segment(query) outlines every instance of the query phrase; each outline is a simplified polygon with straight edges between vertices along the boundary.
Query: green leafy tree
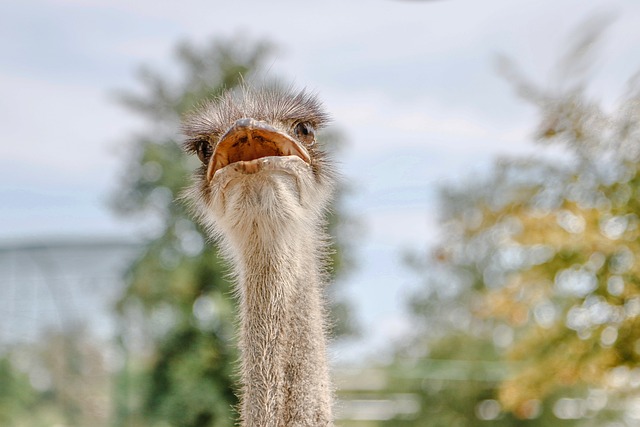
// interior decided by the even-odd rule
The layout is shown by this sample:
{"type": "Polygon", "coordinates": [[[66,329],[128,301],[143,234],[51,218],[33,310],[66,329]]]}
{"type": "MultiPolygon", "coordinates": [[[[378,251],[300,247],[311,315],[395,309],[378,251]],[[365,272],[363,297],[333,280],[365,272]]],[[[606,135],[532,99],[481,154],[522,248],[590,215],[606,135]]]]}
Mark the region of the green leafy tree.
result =
{"type": "Polygon", "coordinates": [[[4,426],[27,427],[42,427],[54,425],[83,426],[108,426],[109,408],[109,373],[105,365],[102,349],[91,335],[81,327],[75,326],[64,331],[51,330],[38,342],[8,347],[0,362],[0,424],[4,426]]]}
{"type": "MultiPolygon", "coordinates": [[[[633,405],[640,389],[640,272],[636,258],[640,255],[639,237],[640,193],[640,90],[633,80],[619,103],[609,110],[588,95],[588,70],[593,49],[605,25],[591,22],[574,42],[558,67],[558,77],[551,90],[539,87],[522,77],[509,62],[503,62],[503,68],[522,96],[539,108],[541,119],[536,132],[539,143],[555,147],[552,155],[536,158],[499,160],[489,175],[468,185],[442,188],[440,203],[443,237],[425,265],[431,269],[426,291],[413,302],[413,312],[429,330],[406,350],[426,357],[413,357],[418,370],[432,359],[481,360],[498,363],[499,375],[469,397],[467,387],[453,387],[469,400],[465,413],[448,409],[447,414],[457,413],[460,426],[475,425],[482,416],[484,402],[495,401],[496,417],[490,425],[566,425],[595,426],[611,419],[634,419],[633,405]],[[457,350],[449,343],[458,335],[466,336],[457,350]]],[[[421,425],[444,425],[433,415],[421,425]]],[[[425,402],[422,416],[427,417],[429,402],[425,402]]],[[[450,404],[461,404],[454,395],[450,404]]]]}
{"type": "Polygon", "coordinates": [[[10,354],[5,354],[0,360],[0,386],[0,424],[5,425],[18,425],[22,424],[30,410],[35,406],[38,400],[38,392],[31,386],[27,375],[14,367],[10,360],[10,354]]]}
{"type": "MultiPolygon", "coordinates": [[[[154,235],[126,276],[127,288],[118,305],[122,326],[122,343],[126,361],[125,368],[117,381],[116,394],[118,411],[116,425],[166,425],[196,427],[233,425],[235,420],[234,363],[237,358],[234,341],[234,308],[231,285],[226,276],[228,272],[220,259],[215,244],[206,241],[205,233],[191,219],[179,197],[198,161],[183,154],[180,147],[179,123],[182,115],[204,101],[264,73],[273,48],[265,43],[252,44],[237,40],[213,43],[201,49],[184,43],[176,50],[181,78],[176,82],[145,67],[139,75],[145,92],[121,94],[120,98],[131,111],[146,117],[150,130],[132,140],[130,159],[114,201],[117,212],[144,218],[154,235]]],[[[345,304],[337,301],[333,305],[334,313],[341,318],[336,324],[336,335],[347,333],[349,325],[345,304]]],[[[334,275],[342,266],[343,245],[336,239],[333,268],[334,275]]],[[[324,133],[324,144],[336,144],[336,134],[324,133]]],[[[334,230],[343,222],[335,213],[329,220],[334,230]]]]}

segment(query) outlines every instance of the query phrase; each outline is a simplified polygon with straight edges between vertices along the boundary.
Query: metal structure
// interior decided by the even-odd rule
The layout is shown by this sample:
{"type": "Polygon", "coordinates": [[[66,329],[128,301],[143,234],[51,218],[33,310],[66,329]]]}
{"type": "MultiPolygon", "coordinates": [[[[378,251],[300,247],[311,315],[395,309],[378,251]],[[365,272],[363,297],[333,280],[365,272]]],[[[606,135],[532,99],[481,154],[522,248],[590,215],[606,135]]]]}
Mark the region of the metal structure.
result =
{"type": "Polygon", "coordinates": [[[118,239],[91,238],[87,239],[9,243],[0,244],[0,350],[5,346],[31,342],[40,338],[46,331],[65,330],[81,323],[102,338],[109,339],[114,335],[114,323],[110,314],[114,302],[122,290],[123,285],[122,278],[126,268],[132,261],[141,247],[141,243],[118,239]]]}

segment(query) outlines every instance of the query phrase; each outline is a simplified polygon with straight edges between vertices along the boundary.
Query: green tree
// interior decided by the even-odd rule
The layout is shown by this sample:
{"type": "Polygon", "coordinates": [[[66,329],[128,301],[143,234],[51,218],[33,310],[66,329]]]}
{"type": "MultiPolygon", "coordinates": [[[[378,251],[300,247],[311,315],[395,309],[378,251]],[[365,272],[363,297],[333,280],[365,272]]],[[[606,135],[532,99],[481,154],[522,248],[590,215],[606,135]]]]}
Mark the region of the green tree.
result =
{"type": "Polygon", "coordinates": [[[38,399],[38,393],[30,384],[27,374],[20,371],[13,366],[10,360],[10,354],[5,353],[0,360],[0,386],[0,423],[3,425],[20,425],[26,416],[36,403],[38,399]]]}
{"type": "MultiPolygon", "coordinates": [[[[442,239],[425,264],[431,269],[426,288],[412,305],[413,312],[423,325],[439,332],[428,332],[409,346],[407,352],[427,356],[412,359],[419,368],[434,358],[495,361],[500,368],[497,377],[472,397],[465,395],[475,409],[459,415],[459,425],[476,425],[484,399],[496,399],[497,419],[491,425],[602,425],[603,420],[636,416],[632,405],[640,387],[640,272],[636,258],[639,254],[640,176],[640,90],[633,80],[618,105],[608,109],[588,95],[587,73],[593,48],[604,26],[591,22],[574,42],[561,62],[553,89],[540,88],[521,76],[511,64],[503,61],[503,68],[522,96],[539,108],[538,143],[554,146],[553,155],[536,158],[498,160],[489,175],[463,186],[442,188],[440,201],[442,239]],[[456,335],[467,336],[457,350],[449,345],[456,335]]],[[[432,421],[420,425],[447,425],[432,421]]]]}
{"type": "Polygon", "coordinates": [[[81,327],[75,326],[64,331],[49,330],[40,341],[28,344],[14,345],[6,349],[0,361],[0,424],[4,426],[27,427],[42,427],[54,425],[83,426],[108,426],[109,410],[109,384],[110,376],[105,364],[102,348],[90,334],[81,327]]]}
{"type": "MultiPolygon", "coordinates": [[[[122,344],[127,362],[116,386],[117,425],[165,425],[197,427],[211,426],[220,427],[233,425],[235,420],[234,365],[237,356],[234,341],[234,308],[231,285],[226,276],[227,271],[214,244],[206,241],[205,233],[193,222],[184,205],[177,201],[198,161],[180,152],[179,122],[182,115],[204,101],[264,73],[273,48],[267,43],[251,44],[237,40],[213,43],[201,49],[184,43],[176,50],[181,76],[178,82],[146,68],[140,72],[143,93],[124,92],[120,97],[126,107],[147,119],[149,130],[131,140],[131,153],[121,186],[114,198],[116,211],[144,218],[154,235],[126,276],[127,288],[118,305],[122,326],[122,344]]],[[[346,333],[349,325],[344,304],[338,301],[333,304],[334,313],[342,319],[337,322],[336,334],[346,333]]],[[[333,275],[342,267],[343,246],[335,243],[333,275]]],[[[324,133],[324,143],[336,145],[336,134],[324,133]]],[[[329,219],[334,231],[342,221],[334,214],[329,219]]]]}

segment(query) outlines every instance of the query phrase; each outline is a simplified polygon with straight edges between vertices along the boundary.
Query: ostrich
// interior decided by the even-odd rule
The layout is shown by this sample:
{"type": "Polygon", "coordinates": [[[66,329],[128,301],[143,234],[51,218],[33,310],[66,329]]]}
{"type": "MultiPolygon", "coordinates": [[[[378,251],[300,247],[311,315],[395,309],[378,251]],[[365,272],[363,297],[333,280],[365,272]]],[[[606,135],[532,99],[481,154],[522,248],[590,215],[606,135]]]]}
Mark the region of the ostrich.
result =
{"type": "Polygon", "coordinates": [[[326,281],[326,264],[328,240],[325,230],[325,213],[333,192],[335,172],[325,153],[316,144],[316,131],[327,123],[328,117],[316,96],[304,91],[297,92],[281,88],[259,89],[243,87],[240,93],[229,91],[184,118],[185,151],[197,154],[202,163],[186,196],[190,200],[197,218],[220,244],[224,255],[231,265],[239,305],[240,391],[240,420],[243,427],[333,426],[331,411],[331,393],[326,356],[326,327],[323,286],[326,281]]]}

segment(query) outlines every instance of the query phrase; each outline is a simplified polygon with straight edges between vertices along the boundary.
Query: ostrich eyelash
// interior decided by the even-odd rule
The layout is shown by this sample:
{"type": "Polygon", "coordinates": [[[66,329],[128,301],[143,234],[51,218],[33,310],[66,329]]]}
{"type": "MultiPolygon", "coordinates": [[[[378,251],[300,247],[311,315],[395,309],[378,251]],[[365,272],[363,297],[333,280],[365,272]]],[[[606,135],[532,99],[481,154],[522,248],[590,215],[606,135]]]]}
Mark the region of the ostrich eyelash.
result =
{"type": "Polygon", "coordinates": [[[202,163],[207,164],[213,152],[213,148],[208,140],[200,139],[193,142],[193,149],[202,163]]]}
{"type": "Polygon", "coordinates": [[[310,123],[306,122],[298,122],[294,127],[294,132],[297,137],[300,141],[304,143],[308,146],[312,146],[316,143],[315,133],[315,129],[310,123]]]}

